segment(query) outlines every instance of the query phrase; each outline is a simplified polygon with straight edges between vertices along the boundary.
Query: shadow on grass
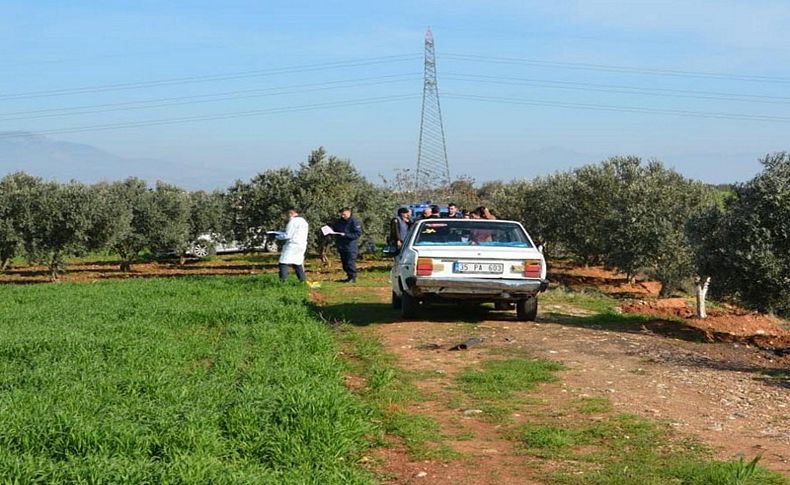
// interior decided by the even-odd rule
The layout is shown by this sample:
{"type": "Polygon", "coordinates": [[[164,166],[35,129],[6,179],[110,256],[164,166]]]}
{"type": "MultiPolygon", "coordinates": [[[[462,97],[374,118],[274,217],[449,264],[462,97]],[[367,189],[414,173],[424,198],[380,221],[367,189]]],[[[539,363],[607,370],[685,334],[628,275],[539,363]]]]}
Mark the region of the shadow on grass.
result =
{"type": "Polygon", "coordinates": [[[312,304],[313,310],[325,320],[333,322],[347,322],[356,326],[366,326],[376,324],[385,324],[397,322],[420,321],[428,321],[439,324],[446,323],[478,323],[491,319],[492,314],[486,307],[476,306],[465,306],[449,304],[443,305],[428,305],[421,308],[416,318],[407,320],[402,318],[399,310],[393,309],[391,303],[361,302],[350,302],[346,303],[312,304]]]}
{"type": "Polygon", "coordinates": [[[790,389],[790,374],[780,361],[774,361],[774,367],[762,357],[756,360],[751,352],[767,352],[756,348],[743,346],[740,351],[733,350],[732,341],[717,341],[713,335],[699,329],[685,325],[680,321],[657,319],[653,316],[630,314],[602,313],[584,317],[573,316],[559,313],[541,314],[540,322],[615,332],[635,334],[649,334],[719,347],[720,351],[703,353],[687,348],[679,347],[673,350],[661,352],[648,358],[657,358],[661,361],[683,366],[713,369],[720,371],[743,372],[755,374],[753,379],[771,387],[790,389]]]}
{"type": "Polygon", "coordinates": [[[633,314],[603,313],[587,316],[575,316],[559,313],[543,314],[541,320],[571,326],[627,333],[650,333],[691,342],[710,342],[709,336],[702,330],[685,325],[681,322],[667,319],[657,319],[656,317],[633,314]]]}

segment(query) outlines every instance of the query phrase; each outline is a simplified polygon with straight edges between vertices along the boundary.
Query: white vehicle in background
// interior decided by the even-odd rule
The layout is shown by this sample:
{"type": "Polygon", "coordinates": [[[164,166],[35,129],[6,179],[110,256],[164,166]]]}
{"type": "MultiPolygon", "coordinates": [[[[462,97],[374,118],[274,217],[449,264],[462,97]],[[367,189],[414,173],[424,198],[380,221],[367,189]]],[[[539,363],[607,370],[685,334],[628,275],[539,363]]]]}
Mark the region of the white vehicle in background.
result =
{"type": "Polygon", "coordinates": [[[499,304],[515,303],[518,321],[534,321],[537,314],[539,293],[548,287],[545,259],[540,249],[536,248],[523,226],[516,221],[471,219],[425,219],[416,222],[412,227],[395,261],[391,272],[392,302],[394,308],[399,309],[405,318],[415,318],[422,304],[434,302],[493,302],[499,304]]]}
{"type": "Polygon", "coordinates": [[[187,251],[187,254],[198,258],[203,258],[218,254],[226,254],[253,251],[258,251],[275,252],[279,251],[279,244],[276,239],[275,232],[268,232],[258,229],[251,232],[250,236],[246,241],[230,240],[225,238],[221,235],[216,233],[205,233],[198,236],[191,244],[187,251]]]}

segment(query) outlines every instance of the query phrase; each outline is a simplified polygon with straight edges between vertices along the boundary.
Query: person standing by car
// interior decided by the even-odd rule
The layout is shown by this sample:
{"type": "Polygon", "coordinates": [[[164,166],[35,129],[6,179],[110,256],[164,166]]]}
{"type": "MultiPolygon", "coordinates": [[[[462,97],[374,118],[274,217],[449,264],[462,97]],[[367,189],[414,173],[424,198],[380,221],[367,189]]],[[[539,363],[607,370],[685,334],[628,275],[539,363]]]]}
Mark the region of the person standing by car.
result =
{"type": "Polygon", "coordinates": [[[341,282],[348,283],[355,283],[357,274],[356,261],[358,253],[358,240],[362,234],[362,228],[360,222],[352,216],[352,212],[350,208],[344,206],[339,212],[340,217],[331,227],[337,234],[336,246],[340,255],[343,269],[348,277],[341,282]]]}
{"type": "Polygon", "coordinates": [[[390,224],[390,228],[388,240],[388,244],[398,251],[399,251],[402,246],[408,232],[408,231],[412,224],[411,217],[411,211],[406,207],[400,207],[397,212],[397,217],[393,218],[390,224]]]}
{"type": "Polygon", "coordinates": [[[300,282],[305,282],[306,278],[303,266],[305,253],[307,248],[307,242],[309,226],[306,220],[299,215],[295,208],[290,208],[285,212],[289,220],[284,234],[277,236],[279,240],[285,241],[279,260],[279,277],[281,281],[287,280],[288,267],[291,266],[300,282]]]}
{"type": "Polygon", "coordinates": [[[433,212],[431,207],[425,207],[420,214],[419,219],[427,219],[432,217],[433,212]]]}
{"type": "Polygon", "coordinates": [[[448,203],[448,213],[447,217],[450,218],[464,218],[464,216],[462,212],[458,210],[458,206],[454,203],[450,203],[449,205],[448,203]]]}

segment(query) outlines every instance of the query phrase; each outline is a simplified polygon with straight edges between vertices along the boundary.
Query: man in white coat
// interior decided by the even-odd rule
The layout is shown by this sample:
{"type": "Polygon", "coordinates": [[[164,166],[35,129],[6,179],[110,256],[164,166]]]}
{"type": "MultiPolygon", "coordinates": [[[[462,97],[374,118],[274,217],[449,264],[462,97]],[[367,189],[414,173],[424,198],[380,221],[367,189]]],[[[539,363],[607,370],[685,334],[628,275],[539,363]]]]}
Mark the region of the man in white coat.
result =
{"type": "Polygon", "coordinates": [[[305,282],[306,278],[303,266],[305,253],[307,248],[308,230],[308,223],[304,218],[300,217],[298,213],[295,209],[291,208],[286,211],[289,220],[284,234],[277,238],[285,242],[279,260],[279,276],[281,281],[286,281],[289,266],[293,267],[299,281],[305,282]]]}

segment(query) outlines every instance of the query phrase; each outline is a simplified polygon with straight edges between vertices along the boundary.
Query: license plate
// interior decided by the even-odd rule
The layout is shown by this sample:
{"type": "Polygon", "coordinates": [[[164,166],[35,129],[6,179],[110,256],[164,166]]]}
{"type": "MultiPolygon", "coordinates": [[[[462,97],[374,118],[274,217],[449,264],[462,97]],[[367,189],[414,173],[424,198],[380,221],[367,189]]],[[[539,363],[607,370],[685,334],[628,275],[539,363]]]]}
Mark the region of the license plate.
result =
{"type": "Polygon", "coordinates": [[[492,274],[500,274],[504,272],[504,263],[465,263],[456,261],[453,266],[453,272],[458,273],[469,273],[492,274]]]}

